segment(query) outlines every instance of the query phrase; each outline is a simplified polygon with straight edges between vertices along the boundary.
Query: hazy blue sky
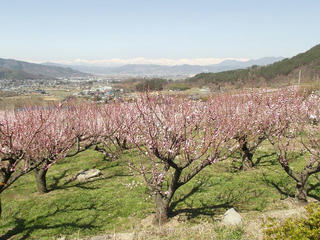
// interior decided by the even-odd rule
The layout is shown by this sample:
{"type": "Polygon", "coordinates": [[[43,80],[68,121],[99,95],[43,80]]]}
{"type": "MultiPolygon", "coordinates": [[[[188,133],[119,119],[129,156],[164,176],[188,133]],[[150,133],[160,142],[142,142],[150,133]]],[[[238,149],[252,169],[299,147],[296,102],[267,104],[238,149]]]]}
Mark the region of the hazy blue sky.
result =
{"type": "Polygon", "coordinates": [[[280,56],[289,57],[306,50],[320,42],[320,0],[218,0],[115,0],[111,1],[105,0],[0,0],[0,57],[21,59],[37,61],[85,59],[89,60],[118,59],[130,59],[140,57],[151,59],[164,58],[168,59],[195,58],[257,58],[267,56],[280,56]]]}

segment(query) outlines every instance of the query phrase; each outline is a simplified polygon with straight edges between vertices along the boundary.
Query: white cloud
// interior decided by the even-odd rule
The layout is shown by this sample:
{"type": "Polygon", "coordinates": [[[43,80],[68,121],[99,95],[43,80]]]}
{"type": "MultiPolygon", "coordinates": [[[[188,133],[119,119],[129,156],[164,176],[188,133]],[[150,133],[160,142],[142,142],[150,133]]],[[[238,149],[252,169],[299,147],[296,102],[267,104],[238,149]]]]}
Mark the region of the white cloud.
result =
{"type": "Polygon", "coordinates": [[[50,62],[65,64],[76,65],[84,65],[107,66],[113,66],[129,64],[148,64],[169,65],[181,65],[185,64],[194,65],[208,65],[221,63],[222,61],[229,60],[247,61],[251,59],[243,58],[182,58],[178,59],[162,58],[153,58],[155,59],[150,58],[138,57],[136,58],[123,59],[119,58],[106,59],[94,60],[83,59],[67,60],[50,60],[50,62]]]}

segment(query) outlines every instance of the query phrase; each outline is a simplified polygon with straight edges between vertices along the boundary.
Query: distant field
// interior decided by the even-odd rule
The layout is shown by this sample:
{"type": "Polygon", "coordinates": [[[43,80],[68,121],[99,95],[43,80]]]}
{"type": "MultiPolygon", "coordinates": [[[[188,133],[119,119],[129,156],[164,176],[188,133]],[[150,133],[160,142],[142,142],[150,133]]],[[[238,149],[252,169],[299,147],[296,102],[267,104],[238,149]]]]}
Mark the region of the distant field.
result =
{"type": "Polygon", "coordinates": [[[48,98],[53,97],[51,98],[62,99],[69,96],[73,94],[74,91],[67,90],[57,89],[45,89],[49,94],[48,98]]]}
{"type": "Polygon", "coordinates": [[[41,105],[45,103],[43,97],[39,95],[35,95],[31,96],[18,96],[10,97],[0,98],[0,109],[12,109],[22,107],[28,105],[37,105],[41,104],[41,105]]]}
{"type": "Polygon", "coordinates": [[[46,90],[49,94],[44,95],[42,94],[35,93],[24,95],[11,96],[7,96],[5,97],[0,95],[0,109],[10,109],[17,108],[28,105],[45,105],[51,102],[61,101],[62,100],[69,96],[71,96],[73,92],[65,90],[57,89],[46,89],[46,90]]]}

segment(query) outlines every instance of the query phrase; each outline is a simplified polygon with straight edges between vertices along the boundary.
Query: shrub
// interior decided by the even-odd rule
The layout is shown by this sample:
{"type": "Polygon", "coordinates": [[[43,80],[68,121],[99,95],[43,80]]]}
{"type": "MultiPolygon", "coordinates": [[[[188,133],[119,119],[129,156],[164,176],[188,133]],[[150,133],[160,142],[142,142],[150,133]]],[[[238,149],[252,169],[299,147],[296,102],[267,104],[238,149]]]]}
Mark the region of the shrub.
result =
{"type": "Polygon", "coordinates": [[[166,85],[168,81],[165,79],[156,78],[152,78],[152,79],[145,80],[142,82],[137,84],[136,86],[136,90],[140,92],[147,91],[159,91],[163,90],[164,86],[166,85]]]}
{"type": "Polygon", "coordinates": [[[307,213],[306,217],[302,217],[297,219],[291,218],[287,219],[283,224],[277,225],[277,221],[273,220],[269,223],[264,231],[264,240],[281,240],[285,239],[290,240],[316,240],[320,239],[320,204],[311,204],[306,207],[307,213]]]}

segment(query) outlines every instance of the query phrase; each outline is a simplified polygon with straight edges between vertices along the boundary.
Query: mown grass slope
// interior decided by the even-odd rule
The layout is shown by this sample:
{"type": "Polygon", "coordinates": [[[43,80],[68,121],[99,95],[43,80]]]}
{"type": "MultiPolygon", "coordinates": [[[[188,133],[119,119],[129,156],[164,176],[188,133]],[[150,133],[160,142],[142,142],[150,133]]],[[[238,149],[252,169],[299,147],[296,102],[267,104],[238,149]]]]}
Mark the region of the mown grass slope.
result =
{"type": "MultiPolygon", "coordinates": [[[[47,195],[37,195],[33,173],[23,177],[2,195],[3,214],[0,223],[0,235],[4,240],[13,237],[17,239],[53,239],[60,236],[68,236],[72,238],[97,235],[102,233],[125,232],[133,232],[137,230],[141,220],[153,213],[153,201],[142,179],[130,172],[124,159],[128,158],[135,159],[139,158],[136,151],[132,150],[124,153],[122,159],[110,161],[104,159],[102,154],[89,150],[74,157],[59,162],[50,168],[48,175],[48,185],[51,190],[47,195]],[[68,182],[78,171],[97,167],[104,174],[101,178],[85,183],[79,183],[75,181],[68,182]]],[[[281,208],[280,200],[295,194],[295,184],[282,170],[278,164],[275,156],[268,148],[264,147],[256,153],[255,159],[260,161],[259,165],[251,170],[244,172],[236,170],[237,164],[233,162],[236,158],[208,167],[194,179],[178,191],[174,199],[172,215],[191,225],[206,222],[215,222],[226,209],[233,207],[241,213],[254,210],[263,211],[276,208],[281,208]]],[[[218,228],[214,230],[222,240],[232,236],[238,236],[234,239],[241,239],[242,232],[237,230],[229,232],[224,229],[218,228]]],[[[315,184],[310,192],[316,198],[320,198],[320,192],[315,184]]],[[[302,166],[304,156],[300,158],[293,164],[298,168],[302,166]]],[[[316,184],[315,179],[310,180],[316,184]]]]}

